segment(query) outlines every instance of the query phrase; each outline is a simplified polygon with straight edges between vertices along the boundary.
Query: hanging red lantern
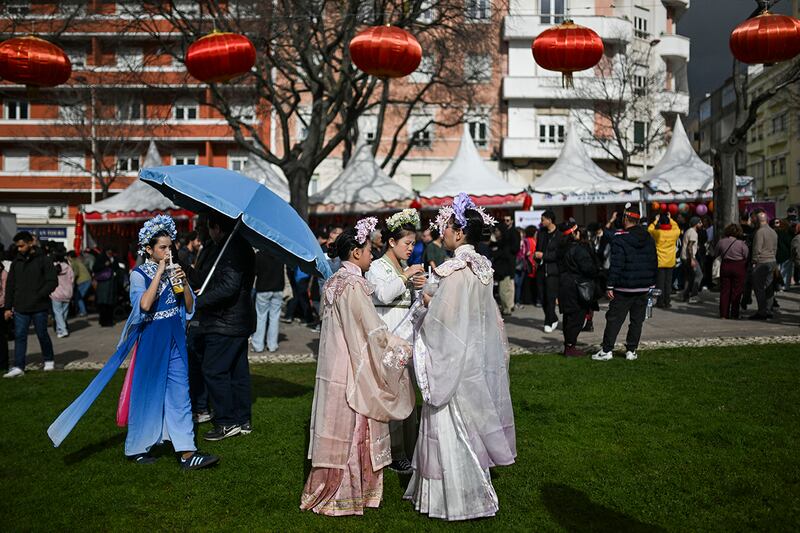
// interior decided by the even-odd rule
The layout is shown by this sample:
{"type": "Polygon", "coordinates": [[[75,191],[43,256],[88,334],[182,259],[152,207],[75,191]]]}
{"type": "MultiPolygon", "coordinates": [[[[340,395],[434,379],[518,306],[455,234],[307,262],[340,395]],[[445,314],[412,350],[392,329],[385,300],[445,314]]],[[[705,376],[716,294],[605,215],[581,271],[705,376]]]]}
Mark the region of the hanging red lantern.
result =
{"type": "Polygon", "coordinates": [[[226,82],[238,76],[248,73],[256,63],[256,51],[252,42],[244,35],[232,33],[213,32],[195,41],[186,52],[185,61],[187,69],[191,75],[201,81],[209,83],[226,82]]]}
{"type": "Polygon", "coordinates": [[[414,198],[416,199],[412,200],[409,207],[413,209],[417,209],[418,210],[422,208],[422,204],[420,203],[418,199],[414,198]]]}
{"type": "Polygon", "coordinates": [[[563,76],[563,86],[568,87],[573,87],[572,76],[573,72],[585,70],[593,67],[598,64],[603,55],[604,49],[602,40],[597,33],[589,28],[575,24],[571,20],[567,20],[561,24],[548,29],[539,34],[532,43],[532,50],[535,61],[541,67],[548,70],[562,72],[563,76]]]}
{"type": "Polygon", "coordinates": [[[532,198],[530,194],[526,192],[523,200],[522,209],[524,211],[529,211],[532,207],[532,198]]]}
{"type": "Polygon", "coordinates": [[[12,82],[33,87],[53,87],[64,83],[70,78],[72,71],[70,60],[62,49],[54,44],[34,36],[30,35],[24,37],[12,38],[0,43],[0,77],[12,82]]]}
{"type": "Polygon", "coordinates": [[[353,63],[361,70],[376,77],[397,78],[407,76],[416,70],[421,61],[422,49],[416,38],[408,32],[400,28],[387,25],[370,27],[356,35],[349,43],[349,50],[353,63]]]}
{"type": "Polygon", "coordinates": [[[678,204],[674,203],[670,203],[668,206],[668,210],[671,215],[673,216],[677,215],[679,211],[679,207],[678,204]]]}
{"type": "Polygon", "coordinates": [[[653,212],[658,212],[661,207],[662,206],[658,203],[660,202],[653,201],[651,204],[651,208],[653,212]]]}
{"type": "Polygon", "coordinates": [[[800,54],[800,20],[790,16],[773,14],[765,12],[738,25],[733,31],[730,38],[730,50],[737,60],[747,64],[769,64],[789,60],[800,54]]]}

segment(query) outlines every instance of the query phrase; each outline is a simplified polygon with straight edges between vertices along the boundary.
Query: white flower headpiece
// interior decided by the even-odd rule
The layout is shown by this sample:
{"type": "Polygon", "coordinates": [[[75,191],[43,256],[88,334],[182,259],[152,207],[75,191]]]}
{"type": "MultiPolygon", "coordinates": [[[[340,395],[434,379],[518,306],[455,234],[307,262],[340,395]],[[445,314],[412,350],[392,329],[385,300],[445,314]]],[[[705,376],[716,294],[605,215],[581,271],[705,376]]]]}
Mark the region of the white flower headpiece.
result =
{"type": "Polygon", "coordinates": [[[415,228],[419,226],[420,222],[420,217],[416,209],[408,208],[394,214],[386,220],[386,224],[389,230],[393,231],[399,227],[408,224],[414,226],[415,228]]]}
{"type": "Polygon", "coordinates": [[[371,234],[375,229],[379,220],[374,217],[368,217],[358,221],[355,225],[355,228],[357,232],[356,238],[357,242],[363,245],[367,242],[371,234]]]}
{"type": "Polygon", "coordinates": [[[481,207],[477,206],[467,193],[461,192],[454,200],[452,205],[447,205],[441,207],[436,218],[431,224],[432,227],[436,227],[442,236],[451,218],[455,218],[455,222],[461,228],[465,228],[467,224],[465,216],[465,210],[470,209],[477,211],[481,216],[485,225],[493,226],[497,224],[497,220],[491,216],[481,207]]]}
{"type": "Polygon", "coordinates": [[[168,215],[158,215],[147,221],[140,230],[138,236],[138,242],[139,246],[138,255],[145,255],[145,248],[149,242],[158,232],[165,231],[174,242],[177,237],[177,230],[173,219],[168,215]]]}

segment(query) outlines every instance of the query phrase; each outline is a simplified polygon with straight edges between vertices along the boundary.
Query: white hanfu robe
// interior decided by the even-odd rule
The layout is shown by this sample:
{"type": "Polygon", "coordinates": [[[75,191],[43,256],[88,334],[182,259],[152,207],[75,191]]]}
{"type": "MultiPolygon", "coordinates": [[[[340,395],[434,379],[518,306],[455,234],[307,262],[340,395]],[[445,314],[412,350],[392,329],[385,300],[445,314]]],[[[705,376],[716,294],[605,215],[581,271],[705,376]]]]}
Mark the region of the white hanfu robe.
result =
{"type": "Polygon", "coordinates": [[[404,497],[411,500],[417,510],[432,517],[455,520],[494,516],[500,506],[488,472],[490,467],[513,464],[516,456],[515,429],[509,388],[507,339],[499,310],[493,296],[493,272],[488,260],[475,252],[474,246],[464,245],[455,250],[455,257],[436,268],[434,272],[440,278],[439,286],[415,335],[414,364],[418,384],[424,400],[420,432],[413,459],[414,472],[404,497]]]}
{"type": "Polygon", "coordinates": [[[413,294],[405,281],[400,277],[400,273],[385,255],[372,263],[365,276],[368,281],[375,287],[371,297],[377,311],[390,331],[394,330],[406,315],[412,303],[413,294]]]}

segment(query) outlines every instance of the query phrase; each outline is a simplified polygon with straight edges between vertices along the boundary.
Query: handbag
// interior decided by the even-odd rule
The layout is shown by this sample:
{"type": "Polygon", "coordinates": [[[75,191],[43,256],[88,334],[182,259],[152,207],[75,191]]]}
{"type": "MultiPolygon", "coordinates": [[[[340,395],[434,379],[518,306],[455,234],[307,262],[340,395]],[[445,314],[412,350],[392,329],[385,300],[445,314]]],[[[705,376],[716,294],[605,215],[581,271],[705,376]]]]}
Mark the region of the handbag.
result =
{"type": "Polygon", "coordinates": [[[723,254],[720,255],[715,258],[712,264],[712,280],[718,280],[721,276],[721,267],[722,261],[724,257],[730,249],[737,241],[734,239],[732,243],[728,247],[723,254]]]}
{"type": "Polygon", "coordinates": [[[590,303],[594,300],[595,292],[595,284],[593,280],[584,280],[576,282],[578,293],[579,300],[584,303],[590,303]]]}

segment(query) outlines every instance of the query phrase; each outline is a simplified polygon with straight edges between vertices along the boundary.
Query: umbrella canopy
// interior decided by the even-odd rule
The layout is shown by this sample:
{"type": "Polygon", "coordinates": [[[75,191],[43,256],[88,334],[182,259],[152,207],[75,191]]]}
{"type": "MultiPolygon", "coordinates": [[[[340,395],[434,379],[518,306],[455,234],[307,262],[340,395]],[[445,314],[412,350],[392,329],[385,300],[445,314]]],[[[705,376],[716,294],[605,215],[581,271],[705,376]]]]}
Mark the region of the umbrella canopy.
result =
{"type": "Polygon", "coordinates": [[[532,198],[534,206],[576,205],[633,202],[639,201],[641,184],[620,179],[602,170],[588,155],[573,126],[569,126],[565,143],[558,158],[552,166],[532,183],[532,198]]]}
{"type": "Polygon", "coordinates": [[[290,191],[288,182],[280,167],[273,165],[251,153],[250,152],[245,169],[242,173],[246,176],[254,180],[268,188],[286,202],[290,202],[290,191]]]}
{"type": "MultiPolygon", "coordinates": [[[[646,173],[642,180],[647,186],[647,199],[659,201],[703,199],[712,197],[714,184],[713,167],[699,157],[692,146],[686,133],[680,117],[678,117],[675,124],[671,141],[663,157],[650,171],[646,173]]],[[[752,187],[753,177],[737,177],[737,191],[740,196],[752,195],[752,187]]]]}
{"type": "Polygon", "coordinates": [[[253,180],[235,172],[220,168],[197,165],[181,165],[143,169],[140,173],[140,179],[157,189],[179,205],[197,212],[213,210],[234,220],[241,220],[241,233],[256,248],[268,250],[288,263],[297,265],[306,272],[327,278],[332,274],[326,258],[312,231],[292,207],[270,190],[253,180]]]}
{"type": "Polygon", "coordinates": [[[413,193],[396,183],[377,163],[371,151],[371,146],[365,143],[358,143],[354,154],[341,174],[325,188],[309,198],[309,210],[313,213],[362,213],[382,211],[406,207],[414,197],[413,193]]]}
{"type": "MultiPolygon", "coordinates": [[[[91,204],[84,205],[85,218],[87,223],[117,222],[134,222],[148,219],[160,213],[167,213],[176,218],[187,218],[192,215],[176,205],[157,190],[138,180],[133,182],[130,186],[113,196],[91,204]]],[[[162,164],[155,142],[151,140],[144,161],[144,167],[158,166],[162,164]]]]}
{"type": "Polygon", "coordinates": [[[449,203],[462,191],[467,193],[478,206],[496,206],[522,203],[524,187],[508,183],[491,170],[485,163],[479,153],[467,128],[465,127],[457,154],[444,173],[420,193],[422,205],[433,206],[449,203]]]}

